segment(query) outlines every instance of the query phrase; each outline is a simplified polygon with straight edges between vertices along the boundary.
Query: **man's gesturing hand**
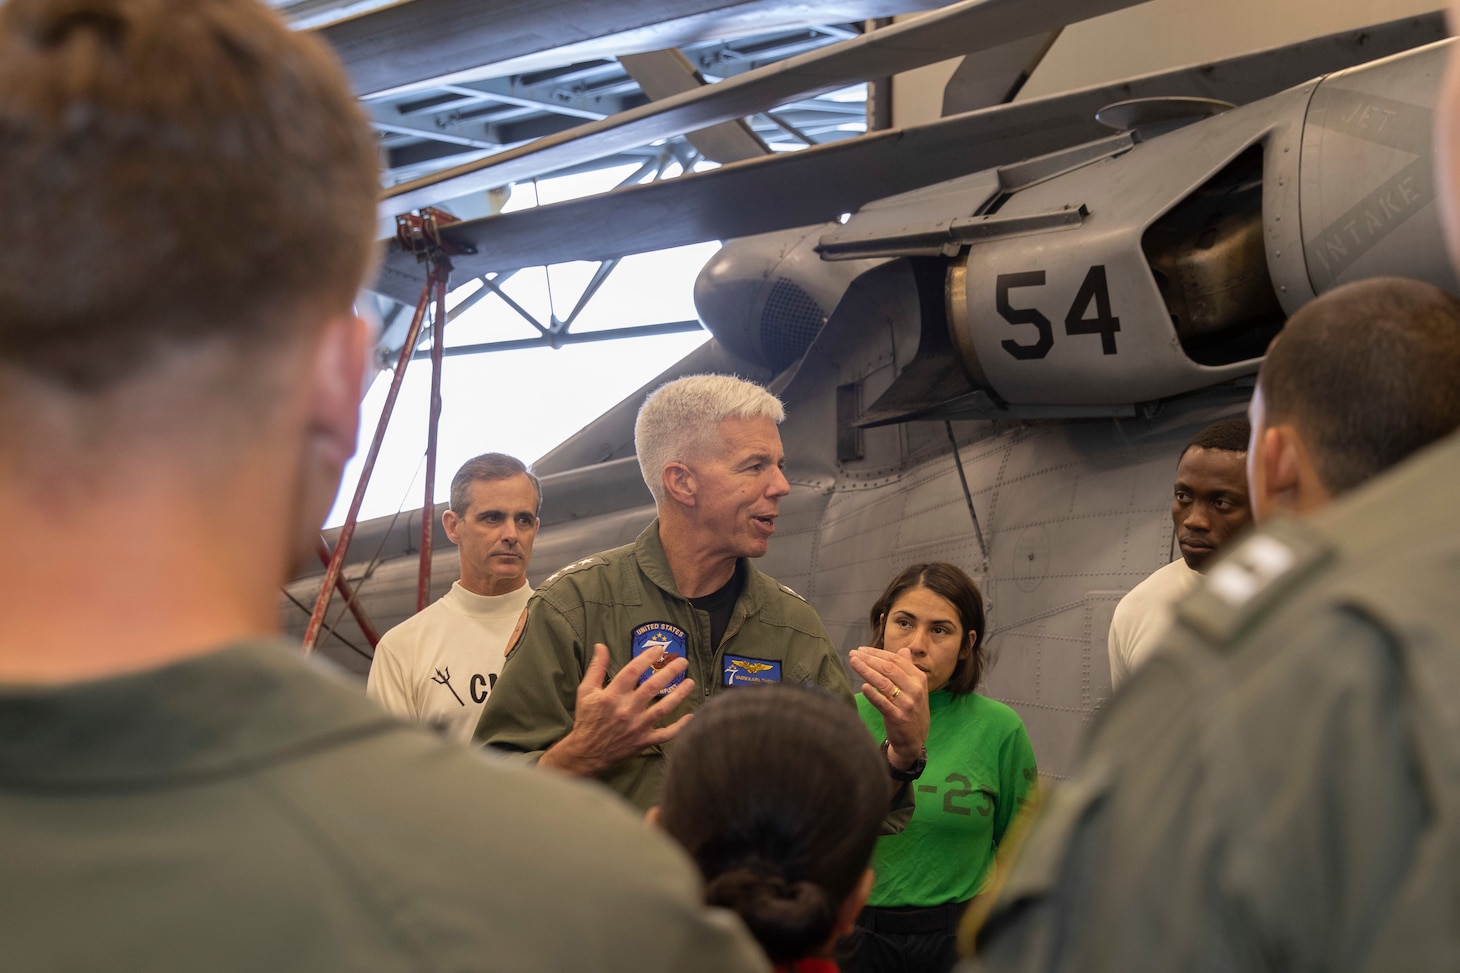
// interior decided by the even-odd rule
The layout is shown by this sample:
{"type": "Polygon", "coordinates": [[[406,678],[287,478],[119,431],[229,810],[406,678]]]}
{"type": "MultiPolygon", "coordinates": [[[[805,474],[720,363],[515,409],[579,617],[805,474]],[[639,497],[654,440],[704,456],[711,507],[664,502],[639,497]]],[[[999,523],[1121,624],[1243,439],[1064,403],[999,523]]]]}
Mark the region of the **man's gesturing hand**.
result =
{"type": "Polygon", "coordinates": [[[678,656],[639,684],[639,678],[661,658],[652,652],[643,652],[627,664],[604,686],[609,662],[608,646],[598,643],[577,691],[573,730],[544,753],[538,765],[557,768],[581,776],[596,776],[643,749],[673,739],[691,716],[687,714],[667,726],[659,726],[694,689],[694,680],[686,678],[662,697],[656,695],[687,669],[687,659],[678,656]]]}

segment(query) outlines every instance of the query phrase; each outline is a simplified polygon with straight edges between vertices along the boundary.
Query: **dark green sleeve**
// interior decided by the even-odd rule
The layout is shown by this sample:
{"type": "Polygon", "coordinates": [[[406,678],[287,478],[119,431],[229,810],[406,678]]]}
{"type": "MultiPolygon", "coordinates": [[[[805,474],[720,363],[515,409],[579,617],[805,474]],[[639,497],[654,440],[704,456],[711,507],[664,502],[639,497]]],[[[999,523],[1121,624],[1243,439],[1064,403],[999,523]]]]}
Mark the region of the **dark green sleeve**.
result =
{"type": "Polygon", "coordinates": [[[544,751],[568,734],[573,726],[577,688],[583,677],[589,657],[585,645],[566,616],[538,593],[528,601],[526,623],[517,644],[508,655],[496,684],[486,702],[474,735],[475,741],[511,754],[522,754],[535,763],[544,751]]]}
{"type": "MultiPolygon", "coordinates": [[[[891,835],[901,833],[911,821],[915,808],[915,793],[913,789],[916,781],[901,784],[893,795],[887,816],[882,820],[878,835],[891,835]]],[[[886,738],[885,727],[881,714],[859,693],[854,697],[859,716],[875,742],[879,744],[886,738]]]]}
{"type": "Polygon", "coordinates": [[[1037,768],[1035,756],[1025,728],[1016,716],[1014,725],[1001,744],[999,759],[999,797],[995,812],[993,835],[995,847],[999,844],[1018,813],[1029,801],[1030,796],[1037,783],[1037,768]]]}
{"type": "Polygon", "coordinates": [[[826,650],[815,679],[817,685],[844,698],[850,702],[854,700],[845,665],[840,656],[832,647],[829,641],[825,641],[826,650]]]}

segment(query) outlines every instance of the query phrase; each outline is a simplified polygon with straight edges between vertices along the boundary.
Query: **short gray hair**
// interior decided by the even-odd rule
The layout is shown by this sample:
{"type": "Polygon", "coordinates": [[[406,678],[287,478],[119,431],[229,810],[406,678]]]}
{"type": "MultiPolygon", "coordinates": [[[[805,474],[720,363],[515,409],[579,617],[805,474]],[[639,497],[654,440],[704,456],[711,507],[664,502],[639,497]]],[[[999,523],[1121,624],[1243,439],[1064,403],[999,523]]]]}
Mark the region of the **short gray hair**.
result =
{"type": "Polygon", "coordinates": [[[784,418],[784,407],[778,398],[757,384],[729,375],[702,374],[681,378],[660,387],[648,396],[638,414],[635,426],[635,446],[643,477],[657,503],[663,500],[662,472],[668,464],[698,457],[715,446],[719,424],[725,420],[767,418],[779,424],[784,418]]]}
{"type": "Polygon", "coordinates": [[[537,513],[540,517],[542,495],[540,480],[530,468],[516,458],[506,454],[493,452],[477,456],[464,463],[454,476],[451,487],[450,508],[460,518],[467,514],[471,500],[471,483],[479,481],[491,481],[509,479],[519,475],[525,475],[533,486],[537,499],[537,513]]]}

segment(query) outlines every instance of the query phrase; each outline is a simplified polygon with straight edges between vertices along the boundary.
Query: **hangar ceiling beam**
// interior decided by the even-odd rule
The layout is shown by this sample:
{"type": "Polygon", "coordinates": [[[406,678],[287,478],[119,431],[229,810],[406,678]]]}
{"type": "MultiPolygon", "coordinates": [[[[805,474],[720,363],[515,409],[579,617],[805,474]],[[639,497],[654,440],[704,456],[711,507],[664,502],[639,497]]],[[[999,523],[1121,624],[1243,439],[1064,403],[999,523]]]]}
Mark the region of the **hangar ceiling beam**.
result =
{"type": "MultiPolygon", "coordinates": [[[[837,143],[535,209],[453,225],[444,232],[454,241],[477,249],[455,260],[468,275],[582,259],[594,260],[829,221],[869,201],[1049,152],[1110,134],[1093,119],[1096,111],[1114,102],[1141,97],[1206,96],[1242,105],[1327,73],[1445,38],[1444,14],[1437,12],[1238,57],[1036,100],[954,116],[914,128],[879,132],[837,143]]],[[[403,303],[419,293],[422,276],[412,257],[394,251],[387,256],[376,288],[403,303]]]]}
{"type": "Polygon", "coordinates": [[[476,137],[452,131],[450,127],[439,125],[429,125],[413,124],[410,119],[389,108],[366,104],[366,109],[372,125],[377,131],[420,138],[433,142],[482,149],[498,149],[503,144],[483,137],[476,137]]]}
{"type": "Polygon", "coordinates": [[[521,85],[515,85],[505,79],[495,79],[486,81],[472,82],[442,86],[442,90],[483,97],[500,104],[532,109],[549,110],[555,113],[590,120],[605,118],[610,112],[578,103],[560,94],[553,94],[551,88],[541,91],[521,85]]]}

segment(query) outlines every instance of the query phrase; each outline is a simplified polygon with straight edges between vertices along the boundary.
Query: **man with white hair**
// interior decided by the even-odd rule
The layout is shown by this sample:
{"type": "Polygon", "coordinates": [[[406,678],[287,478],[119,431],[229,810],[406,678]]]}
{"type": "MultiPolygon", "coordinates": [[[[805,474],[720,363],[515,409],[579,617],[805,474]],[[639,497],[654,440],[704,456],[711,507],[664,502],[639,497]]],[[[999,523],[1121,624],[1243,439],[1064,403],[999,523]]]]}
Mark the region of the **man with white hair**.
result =
{"type": "MultiPolygon", "coordinates": [[[[529,602],[495,691],[484,709],[475,738],[489,745],[580,776],[597,777],[643,809],[658,799],[666,748],[693,709],[718,691],[759,683],[810,683],[852,700],[846,673],[816,612],[796,593],[755,569],[750,560],[766,554],[783,498],[790,492],[777,425],[785,414],[779,399],[753,383],[729,376],[698,375],[671,382],[647,397],[636,422],[635,439],[641,467],[659,514],[633,544],[578,561],[548,579],[529,602]]],[[[877,692],[887,724],[887,760],[893,781],[910,781],[922,770],[928,721],[926,676],[905,655],[862,647],[851,654],[851,665],[877,692]]]]}

